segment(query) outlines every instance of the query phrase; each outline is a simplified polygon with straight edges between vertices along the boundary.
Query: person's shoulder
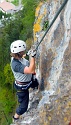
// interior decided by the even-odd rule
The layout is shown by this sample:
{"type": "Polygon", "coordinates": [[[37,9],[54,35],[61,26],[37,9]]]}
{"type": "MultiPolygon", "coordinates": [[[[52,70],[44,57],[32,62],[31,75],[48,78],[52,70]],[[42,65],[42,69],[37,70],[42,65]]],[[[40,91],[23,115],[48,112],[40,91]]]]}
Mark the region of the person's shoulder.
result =
{"type": "Polygon", "coordinates": [[[13,58],[12,63],[19,63],[21,62],[17,59],[13,58]]]}
{"type": "Polygon", "coordinates": [[[22,63],[17,59],[13,58],[12,63],[12,67],[16,67],[14,66],[19,65],[22,63]]]}

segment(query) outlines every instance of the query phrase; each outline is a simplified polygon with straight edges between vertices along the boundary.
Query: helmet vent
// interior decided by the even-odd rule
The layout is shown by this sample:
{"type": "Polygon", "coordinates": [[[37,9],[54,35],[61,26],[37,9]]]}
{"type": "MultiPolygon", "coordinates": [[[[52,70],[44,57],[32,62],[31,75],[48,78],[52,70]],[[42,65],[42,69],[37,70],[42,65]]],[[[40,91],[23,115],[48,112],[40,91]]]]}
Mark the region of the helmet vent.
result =
{"type": "Polygon", "coordinates": [[[20,45],[19,47],[21,47],[20,45]]]}

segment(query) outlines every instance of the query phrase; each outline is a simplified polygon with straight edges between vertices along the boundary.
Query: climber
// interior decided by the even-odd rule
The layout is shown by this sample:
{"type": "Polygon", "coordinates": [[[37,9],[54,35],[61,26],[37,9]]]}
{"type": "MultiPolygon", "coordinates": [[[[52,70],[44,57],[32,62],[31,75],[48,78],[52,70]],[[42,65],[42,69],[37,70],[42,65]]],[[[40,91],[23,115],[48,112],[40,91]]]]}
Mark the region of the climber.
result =
{"type": "Polygon", "coordinates": [[[13,121],[16,122],[19,120],[20,116],[21,115],[27,111],[29,100],[29,90],[28,90],[31,86],[33,89],[38,86],[38,81],[36,81],[36,84],[33,84],[32,79],[32,77],[35,71],[35,61],[36,51],[35,49],[31,49],[30,53],[31,57],[30,58],[30,62],[26,59],[22,57],[24,56],[25,58],[26,43],[24,41],[20,40],[17,40],[13,42],[13,44],[12,42],[10,47],[11,53],[11,68],[15,78],[14,87],[16,88],[17,92],[18,99],[19,105],[14,116],[13,117],[13,121]]]}

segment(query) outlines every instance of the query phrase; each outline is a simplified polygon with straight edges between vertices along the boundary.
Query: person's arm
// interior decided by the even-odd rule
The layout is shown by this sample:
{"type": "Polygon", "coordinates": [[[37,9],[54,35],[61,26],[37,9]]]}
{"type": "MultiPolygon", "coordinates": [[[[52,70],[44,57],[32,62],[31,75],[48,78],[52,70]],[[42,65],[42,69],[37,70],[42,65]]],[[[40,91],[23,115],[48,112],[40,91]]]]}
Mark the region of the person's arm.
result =
{"type": "Polygon", "coordinates": [[[30,73],[28,74],[32,73],[31,74],[35,73],[35,62],[36,50],[34,48],[32,51],[31,49],[31,54],[30,63],[29,67],[25,67],[24,69],[24,73],[30,73]]]}
{"type": "Polygon", "coordinates": [[[31,56],[30,63],[29,67],[26,66],[24,69],[24,73],[26,73],[31,74],[29,73],[33,74],[35,71],[35,59],[36,58],[32,57],[31,56]]]}

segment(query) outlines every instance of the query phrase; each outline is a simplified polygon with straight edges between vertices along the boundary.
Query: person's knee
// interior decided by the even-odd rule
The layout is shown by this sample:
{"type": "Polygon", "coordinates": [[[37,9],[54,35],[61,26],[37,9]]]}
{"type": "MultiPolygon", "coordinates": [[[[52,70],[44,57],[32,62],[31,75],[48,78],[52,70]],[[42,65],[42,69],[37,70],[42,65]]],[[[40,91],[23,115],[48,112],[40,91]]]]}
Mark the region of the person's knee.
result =
{"type": "Polygon", "coordinates": [[[21,110],[21,114],[24,114],[27,110],[27,106],[26,108],[22,108],[21,110]]]}

